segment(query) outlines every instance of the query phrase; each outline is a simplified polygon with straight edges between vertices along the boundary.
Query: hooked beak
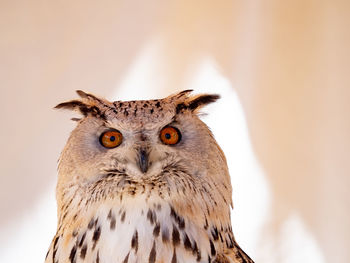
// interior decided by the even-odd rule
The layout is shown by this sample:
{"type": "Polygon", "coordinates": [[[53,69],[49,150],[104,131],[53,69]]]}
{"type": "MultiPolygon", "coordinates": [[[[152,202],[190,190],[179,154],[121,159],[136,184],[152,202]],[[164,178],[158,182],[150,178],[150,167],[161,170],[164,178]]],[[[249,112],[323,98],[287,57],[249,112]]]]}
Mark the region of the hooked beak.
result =
{"type": "Polygon", "coordinates": [[[140,149],[139,154],[139,164],[140,170],[144,173],[146,173],[148,169],[149,161],[148,154],[146,150],[142,149],[140,149]]]}

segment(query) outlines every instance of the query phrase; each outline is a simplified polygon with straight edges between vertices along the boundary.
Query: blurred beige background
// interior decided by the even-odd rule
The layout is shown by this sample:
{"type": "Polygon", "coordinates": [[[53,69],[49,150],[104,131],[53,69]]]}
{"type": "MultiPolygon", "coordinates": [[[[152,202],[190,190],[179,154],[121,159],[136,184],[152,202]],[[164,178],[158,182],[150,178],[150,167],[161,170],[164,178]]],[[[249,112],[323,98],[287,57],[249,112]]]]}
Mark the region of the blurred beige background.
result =
{"type": "MultiPolygon", "coordinates": [[[[269,186],[269,218],[256,234],[259,244],[249,251],[257,262],[298,262],[283,256],[283,250],[290,249],[280,241],[280,233],[287,219],[294,214],[298,215],[320,251],[323,262],[349,262],[350,246],[350,148],[350,2],[339,0],[318,1],[308,0],[280,1],[276,0],[256,1],[83,1],[12,1],[0,0],[0,81],[2,105],[0,142],[1,146],[0,195],[0,247],[4,247],[9,238],[16,238],[17,221],[32,212],[47,191],[53,198],[55,180],[56,162],[70,130],[75,126],[67,120],[71,115],[50,110],[56,103],[75,97],[74,90],[81,89],[111,98],[142,52],[152,43],[157,43],[154,53],[153,86],[149,88],[146,77],[139,88],[143,98],[162,97],[184,88],[204,58],[210,58],[237,94],[242,107],[253,151],[269,186]]],[[[231,118],[224,113],[216,118],[231,118]]],[[[238,238],[244,243],[245,236],[238,238]]],[[[214,85],[211,92],[217,92],[214,85]]]]}

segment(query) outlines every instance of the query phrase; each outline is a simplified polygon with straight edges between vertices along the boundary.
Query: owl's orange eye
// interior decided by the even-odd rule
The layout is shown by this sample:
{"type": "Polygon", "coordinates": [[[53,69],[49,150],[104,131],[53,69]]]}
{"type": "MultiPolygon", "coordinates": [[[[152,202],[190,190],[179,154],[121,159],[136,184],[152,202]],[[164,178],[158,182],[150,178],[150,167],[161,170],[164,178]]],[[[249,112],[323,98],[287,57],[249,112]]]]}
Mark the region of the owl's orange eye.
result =
{"type": "Polygon", "coordinates": [[[119,131],[115,130],[110,130],[101,134],[100,139],[99,139],[102,146],[106,147],[107,148],[114,148],[120,145],[122,141],[123,137],[121,133],[119,131]]]}
{"type": "Polygon", "coordinates": [[[181,139],[181,135],[180,131],[176,128],[171,126],[165,126],[160,132],[160,138],[163,143],[169,145],[174,145],[178,143],[181,139]]]}

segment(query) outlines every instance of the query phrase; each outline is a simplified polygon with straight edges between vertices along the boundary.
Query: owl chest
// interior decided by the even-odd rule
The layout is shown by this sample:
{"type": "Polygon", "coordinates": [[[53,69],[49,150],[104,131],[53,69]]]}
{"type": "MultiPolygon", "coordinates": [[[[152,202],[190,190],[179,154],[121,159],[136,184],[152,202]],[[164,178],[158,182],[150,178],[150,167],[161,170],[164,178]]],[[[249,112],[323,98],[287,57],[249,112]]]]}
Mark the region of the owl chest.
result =
{"type": "Polygon", "coordinates": [[[86,218],[86,223],[81,225],[81,227],[73,230],[71,242],[64,241],[66,249],[59,251],[69,262],[98,262],[102,263],[113,262],[127,262],[131,263],[136,262],[208,262],[208,258],[210,254],[210,246],[206,232],[188,219],[181,216],[169,204],[160,202],[145,203],[136,201],[134,202],[125,202],[117,206],[110,205],[106,205],[99,207],[86,218]]]}

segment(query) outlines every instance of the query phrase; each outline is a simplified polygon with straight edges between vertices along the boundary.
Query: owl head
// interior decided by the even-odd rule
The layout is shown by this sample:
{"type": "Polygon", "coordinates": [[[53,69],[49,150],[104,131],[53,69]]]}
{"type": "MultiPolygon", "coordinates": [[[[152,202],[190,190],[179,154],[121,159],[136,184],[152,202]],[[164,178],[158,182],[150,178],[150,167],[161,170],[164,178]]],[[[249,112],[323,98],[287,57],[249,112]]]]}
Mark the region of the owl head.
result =
{"type": "MultiPolygon", "coordinates": [[[[113,183],[123,180],[132,180],[142,184],[156,184],[161,182],[165,187],[170,187],[166,184],[172,184],[177,171],[183,171],[188,177],[176,179],[186,185],[200,184],[207,181],[211,181],[229,186],[230,184],[225,157],[209,129],[198,117],[199,110],[204,106],[217,100],[220,96],[204,94],[191,96],[191,90],[186,90],[162,99],[133,101],[116,101],[112,102],[81,91],[77,91],[80,99],[62,103],[56,106],[57,109],[68,109],[78,111],[83,117],[76,120],[78,124],[71,134],[61,156],[59,164],[59,172],[58,191],[70,185],[85,185],[110,175],[115,177],[113,183]]],[[[230,199],[230,187],[227,187],[227,195],[230,199]]]]}

